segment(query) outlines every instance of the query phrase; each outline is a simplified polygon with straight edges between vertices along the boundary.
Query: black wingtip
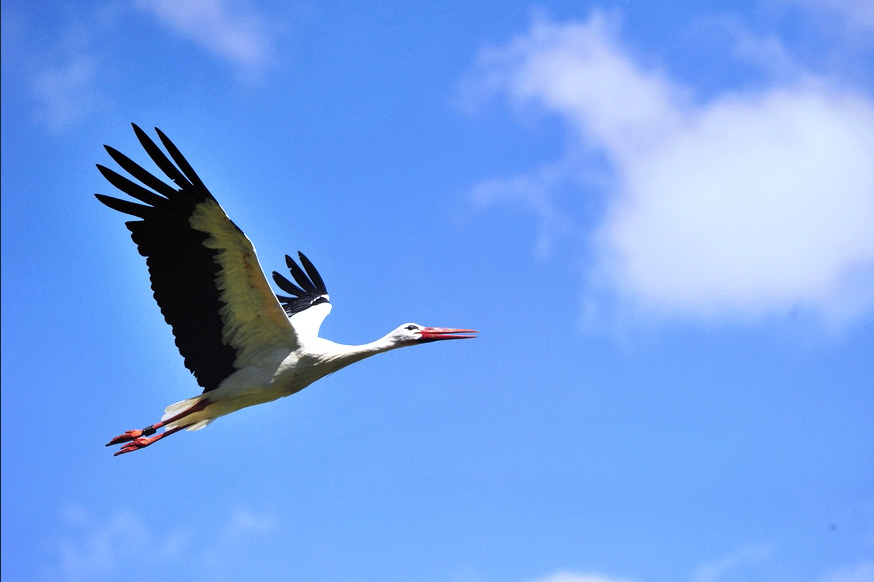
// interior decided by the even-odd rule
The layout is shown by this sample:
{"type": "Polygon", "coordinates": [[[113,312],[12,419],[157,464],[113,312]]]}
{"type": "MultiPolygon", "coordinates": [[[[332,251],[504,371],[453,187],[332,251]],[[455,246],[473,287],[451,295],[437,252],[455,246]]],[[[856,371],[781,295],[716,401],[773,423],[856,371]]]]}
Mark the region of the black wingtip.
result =
{"type": "Polygon", "coordinates": [[[112,209],[117,211],[144,219],[151,215],[154,209],[153,207],[140,204],[99,194],[95,194],[97,200],[112,209]]]}
{"type": "Polygon", "coordinates": [[[326,294],[327,290],[326,286],[320,274],[313,264],[302,252],[298,251],[299,258],[304,269],[317,290],[321,294],[326,294]]]}
{"type": "Polygon", "coordinates": [[[169,154],[182,172],[187,180],[197,189],[201,191],[206,196],[213,197],[191,165],[172,141],[158,127],[154,127],[155,131],[169,154]]]}
{"type": "Polygon", "coordinates": [[[131,122],[131,125],[138,140],[142,143],[144,138],[149,139],[146,133],[135,123],[131,122]]]}
{"type": "Polygon", "coordinates": [[[154,141],[148,136],[146,132],[141,129],[140,127],[133,123],[132,124],[133,128],[136,136],[142,145],[145,141],[151,144],[154,144],[154,141]]]}
{"type": "Polygon", "coordinates": [[[272,277],[277,286],[279,286],[282,290],[295,296],[302,296],[306,294],[303,289],[296,286],[279,273],[275,271],[272,272],[272,277]]]}

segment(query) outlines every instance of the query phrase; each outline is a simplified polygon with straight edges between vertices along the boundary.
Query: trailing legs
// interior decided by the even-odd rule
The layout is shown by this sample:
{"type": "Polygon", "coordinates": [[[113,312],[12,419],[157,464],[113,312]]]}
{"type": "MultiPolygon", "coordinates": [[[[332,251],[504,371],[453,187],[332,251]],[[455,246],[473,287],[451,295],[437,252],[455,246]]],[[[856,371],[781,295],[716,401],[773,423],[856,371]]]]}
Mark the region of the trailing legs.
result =
{"type": "Polygon", "coordinates": [[[136,429],[127,431],[111,440],[106,446],[126,443],[114,456],[134,451],[145,447],[167,436],[192,425],[192,423],[175,427],[153,436],[159,429],[169,424],[177,421],[193,413],[204,410],[210,403],[208,399],[203,399],[198,402],[189,408],[172,417],[149,426],[143,429],[136,429]]]}

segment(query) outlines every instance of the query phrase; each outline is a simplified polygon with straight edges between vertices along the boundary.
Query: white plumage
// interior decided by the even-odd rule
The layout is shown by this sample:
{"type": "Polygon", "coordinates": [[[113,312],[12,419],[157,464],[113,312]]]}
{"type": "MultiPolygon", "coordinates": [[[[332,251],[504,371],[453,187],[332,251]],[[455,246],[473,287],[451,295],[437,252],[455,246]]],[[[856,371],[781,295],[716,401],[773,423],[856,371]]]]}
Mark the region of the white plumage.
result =
{"type": "Polygon", "coordinates": [[[109,207],[140,219],[126,222],[141,255],[146,258],[155,299],[172,330],[184,361],[204,390],[202,394],[167,407],[161,421],[140,430],[127,431],[106,445],[123,444],[117,455],[137,450],[181,429],[196,430],[233,411],[293,394],[319,379],[363,358],[394,349],[438,340],[472,338],[476,330],[426,327],[406,323],[379,340],[360,346],[343,345],[318,337],[320,325],[331,309],[327,289],[316,268],[299,252],[300,267],[290,256],[285,259],[295,284],[274,271],[273,280],[289,296],[274,295],[260,266],[252,243],[227,215],[173,143],[159,130],[155,129],[170,158],[135,124],[133,129],[145,150],[176,187],[166,184],[111,147],[105,146],[110,156],[142,186],[105,167],[96,166],[109,182],[141,203],[96,194],[97,198],[109,207]]]}

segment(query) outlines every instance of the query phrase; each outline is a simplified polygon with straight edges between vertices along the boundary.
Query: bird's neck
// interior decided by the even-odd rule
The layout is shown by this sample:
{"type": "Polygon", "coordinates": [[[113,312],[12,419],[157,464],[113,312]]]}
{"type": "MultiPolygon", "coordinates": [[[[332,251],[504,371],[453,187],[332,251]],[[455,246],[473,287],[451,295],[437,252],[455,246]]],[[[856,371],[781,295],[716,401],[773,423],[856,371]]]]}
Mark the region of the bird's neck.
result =
{"type": "Polygon", "coordinates": [[[321,360],[331,362],[336,369],[341,368],[366,358],[402,346],[390,340],[390,334],[384,337],[369,343],[360,345],[348,345],[340,344],[318,337],[312,345],[307,345],[307,352],[316,353],[321,360]]]}

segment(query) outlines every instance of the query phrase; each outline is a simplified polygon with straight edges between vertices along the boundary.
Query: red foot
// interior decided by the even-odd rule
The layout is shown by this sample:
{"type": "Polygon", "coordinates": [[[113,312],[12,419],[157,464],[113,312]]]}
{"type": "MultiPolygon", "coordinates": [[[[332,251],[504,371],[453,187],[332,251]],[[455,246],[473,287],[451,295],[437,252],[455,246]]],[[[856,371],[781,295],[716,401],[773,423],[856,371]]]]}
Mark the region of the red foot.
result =
{"type": "Polygon", "coordinates": [[[142,436],[143,430],[136,429],[127,431],[121,435],[117,436],[104,446],[109,446],[124,443],[130,441],[142,436]]]}
{"type": "MultiPolygon", "coordinates": [[[[121,447],[122,448],[113,455],[116,456],[135,451],[150,445],[160,438],[163,434],[156,437],[141,437],[133,439],[129,442],[121,447]]],[[[140,431],[130,431],[124,434],[139,432],[140,431]]]]}
{"type": "Polygon", "coordinates": [[[156,431],[154,425],[145,429],[128,431],[122,435],[113,440],[110,444],[119,444],[122,442],[126,442],[114,456],[135,451],[148,446],[159,440],[192,425],[188,425],[178,426],[150,437],[137,435],[153,435],[156,431]]]}

